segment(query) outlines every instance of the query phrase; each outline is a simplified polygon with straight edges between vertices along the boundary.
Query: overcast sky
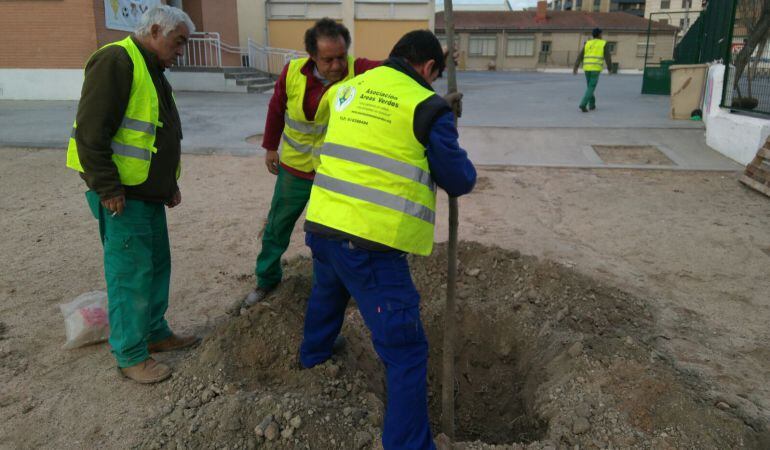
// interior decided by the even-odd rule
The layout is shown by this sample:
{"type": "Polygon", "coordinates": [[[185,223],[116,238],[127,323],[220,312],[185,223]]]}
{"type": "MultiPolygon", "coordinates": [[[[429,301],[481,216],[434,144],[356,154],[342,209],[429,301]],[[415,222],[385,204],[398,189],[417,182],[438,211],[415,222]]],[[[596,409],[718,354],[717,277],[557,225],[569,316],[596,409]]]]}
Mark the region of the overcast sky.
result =
{"type": "MultiPolygon", "coordinates": [[[[535,6],[538,0],[508,0],[509,3],[514,10],[521,10],[527,7],[535,6]]],[[[454,0],[452,4],[470,4],[477,3],[486,4],[502,2],[504,0],[454,0]]],[[[443,0],[436,0],[436,4],[443,4],[443,0]]]]}

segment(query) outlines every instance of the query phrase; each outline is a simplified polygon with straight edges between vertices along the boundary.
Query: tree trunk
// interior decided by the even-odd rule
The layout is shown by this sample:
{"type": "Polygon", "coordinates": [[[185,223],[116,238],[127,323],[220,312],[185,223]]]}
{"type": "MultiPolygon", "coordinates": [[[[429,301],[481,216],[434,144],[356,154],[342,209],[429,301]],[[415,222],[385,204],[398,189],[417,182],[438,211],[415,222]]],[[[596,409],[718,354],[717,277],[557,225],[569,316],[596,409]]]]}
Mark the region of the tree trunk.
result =
{"type": "Polygon", "coordinates": [[[734,61],[735,69],[734,88],[738,88],[739,81],[744,71],[750,60],[751,55],[759,44],[766,41],[770,34],[770,1],[765,1],[762,6],[758,21],[753,28],[744,46],[736,56],[734,61]]]}

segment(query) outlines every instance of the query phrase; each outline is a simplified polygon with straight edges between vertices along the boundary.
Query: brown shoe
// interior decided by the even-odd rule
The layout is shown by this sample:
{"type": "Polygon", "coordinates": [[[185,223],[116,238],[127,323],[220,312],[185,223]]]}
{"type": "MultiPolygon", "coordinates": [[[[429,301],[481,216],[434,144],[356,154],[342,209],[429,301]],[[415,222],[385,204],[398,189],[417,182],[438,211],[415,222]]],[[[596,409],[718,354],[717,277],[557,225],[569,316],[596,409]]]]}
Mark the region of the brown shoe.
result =
{"type": "Polygon", "coordinates": [[[158,362],[151,358],[148,359],[133,366],[118,369],[119,373],[125,378],[127,378],[141,384],[150,384],[159,382],[167,379],[171,376],[172,372],[171,368],[164,364],[158,362]]]}
{"type": "Polygon", "coordinates": [[[163,340],[148,344],[148,351],[151,353],[156,353],[174,351],[192,347],[200,343],[200,338],[196,336],[180,336],[173,333],[171,336],[163,340]]]}

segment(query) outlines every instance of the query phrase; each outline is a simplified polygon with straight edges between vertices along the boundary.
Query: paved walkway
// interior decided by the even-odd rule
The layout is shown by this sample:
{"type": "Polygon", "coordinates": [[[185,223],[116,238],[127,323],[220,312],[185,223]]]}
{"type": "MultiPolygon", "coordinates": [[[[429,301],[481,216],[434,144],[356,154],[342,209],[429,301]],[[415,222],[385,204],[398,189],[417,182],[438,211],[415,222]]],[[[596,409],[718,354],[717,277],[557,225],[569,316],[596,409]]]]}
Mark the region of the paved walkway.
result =
{"type": "MultiPolygon", "coordinates": [[[[585,82],[582,74],[463,72],[457,77],[461,90],[465,93],[464,114],[460,121],[462,143],[477,164],[576,167],[623,167],[722,170],[737,170],[741,167],[706,146],[702,122],[676,121],[668,119],[668,97],[640,95],[641,77],[637,75],[602,75],[597,92],[597,111],[582,114],[577,108],[585,82]],[[668,166],[621,164],[606,164],[593,149],[593,145],[653,145],[675,163],[668,166]]],[[[246,138],[263,131],[269,95],[179,92],[177,96],[184,129],[183,149],[185,153],[222,153],[244,155],[262,153],[255,146],[246,142],[246,138]]],[[[76,102],[42,102],[0,101],[0,146],[65,147],[76,109],[76,102]]],[[[436,85],[437,92],[445,92],[443,80],[436,85]]]]}

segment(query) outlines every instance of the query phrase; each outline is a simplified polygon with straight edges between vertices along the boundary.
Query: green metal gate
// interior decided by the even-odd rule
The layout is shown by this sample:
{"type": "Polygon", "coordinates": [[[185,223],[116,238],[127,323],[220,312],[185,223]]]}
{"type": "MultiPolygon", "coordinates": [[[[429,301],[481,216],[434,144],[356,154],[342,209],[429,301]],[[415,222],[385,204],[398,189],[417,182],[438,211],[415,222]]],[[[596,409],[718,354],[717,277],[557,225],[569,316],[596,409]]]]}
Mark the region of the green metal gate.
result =
{"type": "Polygon", "coordinates": [[[651,13],[648,29],[647,38],[648,45],[646,51],[642,91],[643,94],[649,94],[670,95],[670,76],[669,69],[672,64],[698,64],[716,61],[723,58],[730,47],[730,34],[735,0],[711,0],[676,46],[673,55],[674,59],[657,62],[649,61],[648,55],[650,30],[654,15],[671,17],[670,14],[681,14],[689,11],[672,11],[651,13]]]}

